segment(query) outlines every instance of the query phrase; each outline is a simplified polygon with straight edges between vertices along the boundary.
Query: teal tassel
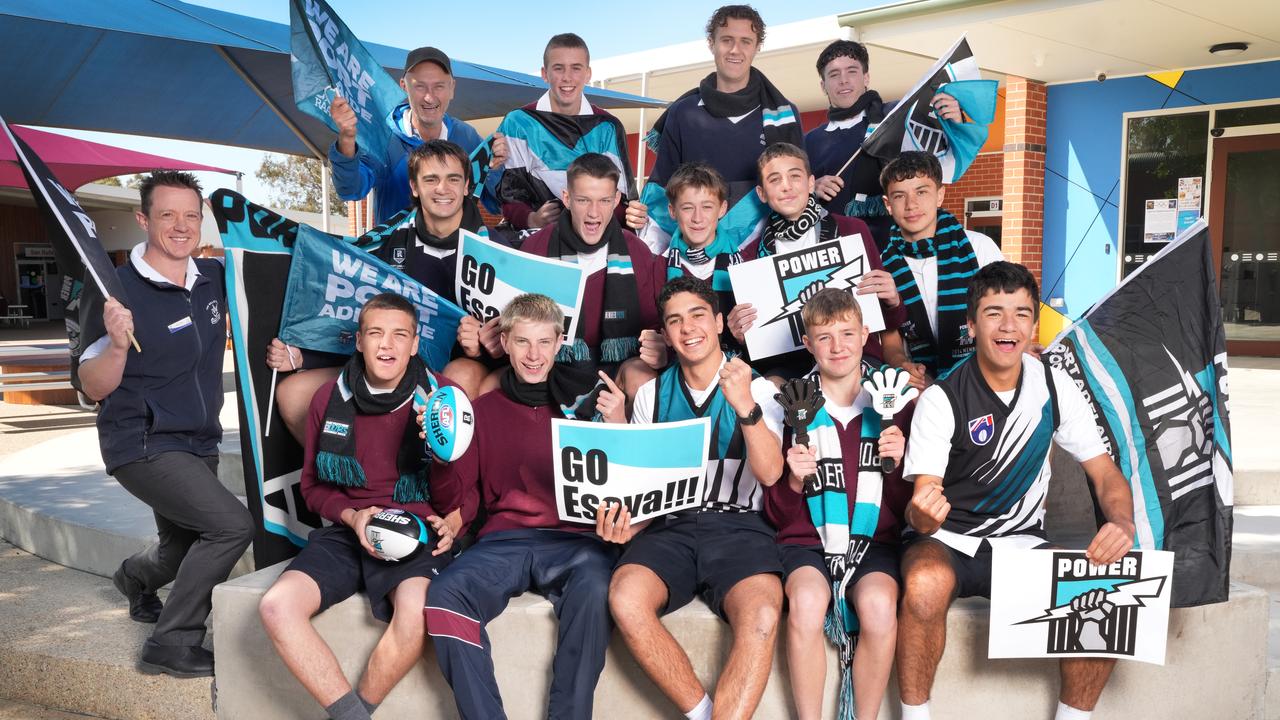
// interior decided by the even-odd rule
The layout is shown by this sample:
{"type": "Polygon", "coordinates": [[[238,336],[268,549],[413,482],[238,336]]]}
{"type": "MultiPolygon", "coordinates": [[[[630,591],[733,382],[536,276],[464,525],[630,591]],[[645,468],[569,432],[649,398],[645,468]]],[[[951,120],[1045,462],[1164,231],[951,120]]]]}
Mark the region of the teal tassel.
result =
{"type": "Polygon", "coordinates": [[[883,196],[868,196],[865,200],[861,201],[854,199],[850,200],[845,207],[844,215],[851,217],[867,218],[868,217],[888,217],[889,213],[883,202],[883,196]]]}
{"type": "Polygon", "coordinates": [[[652,129],[644,136],[644,142],[652,152],[657,153],[659,148],[661,134],[652,129]]]}
{"type": "Polygon", "coordinates": [[[601,343],[601,363],[619,363],[637,354],[639,346],[638,338],[633,337],[605,338],[601,343]]]}
{"type": "Polygon", "coordinates": [[[428,470],[424,468],[416,473],[406,473],[400,475],[393,493],[393,499],[398,503],[404,504],[411,503],[424,503],[429,501],[429,493],[427,489],[426,475],[428,470]]]}
{"type": "Polygon", "coordinates": [[[366,487],[366,478],[362,468],[353,456],[340,455],[329,451],[317,452],[316,461],[317,476],[323,481],[345,487],[366,487]]]}
{"type": "Polygon", "coordinates": [[[570,363],[590,360],[590,351],[585,342],[580,338],[576,338],[571,345],[563,345],[557,354],[556,361],[570,363]]]}

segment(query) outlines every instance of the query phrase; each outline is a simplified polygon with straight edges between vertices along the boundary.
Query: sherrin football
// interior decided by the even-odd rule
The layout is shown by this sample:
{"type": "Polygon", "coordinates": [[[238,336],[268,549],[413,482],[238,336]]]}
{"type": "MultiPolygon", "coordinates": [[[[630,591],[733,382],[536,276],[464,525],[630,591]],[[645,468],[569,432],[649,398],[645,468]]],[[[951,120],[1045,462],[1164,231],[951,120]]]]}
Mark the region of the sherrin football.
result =
{"type": "Polygon", "coordinates": [[[412,513],[401,509],[384,509],[371,517],[365,528],[366,539],[381,559],[389,561],[398,561],[411,558],[430,543],[430,535],[428,526],[423,520],[412,513]]]}
{"type": "Polygon", "coordinates": [[[459,389],[452,386],[441,386],[428,397],[424,420],[424,428],[427,446],[438,459],[444,462],[453,462],[462,456],[470,445],[474,429],[474,413],[469,398],[459,389]]]}

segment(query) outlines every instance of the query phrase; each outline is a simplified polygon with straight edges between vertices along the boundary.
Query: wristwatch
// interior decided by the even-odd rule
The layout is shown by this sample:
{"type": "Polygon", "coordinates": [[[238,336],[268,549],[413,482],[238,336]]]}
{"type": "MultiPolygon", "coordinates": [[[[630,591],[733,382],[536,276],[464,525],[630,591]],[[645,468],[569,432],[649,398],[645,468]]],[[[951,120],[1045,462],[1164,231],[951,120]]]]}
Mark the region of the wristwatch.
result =
{"type": "Polygon", "coordinates": [[[746,417],[738,416],[739,424],[745,426],[751,426],[756,424],[763,418],[763,411],[759,403],[756,403],[753,408],[746,417]]]}

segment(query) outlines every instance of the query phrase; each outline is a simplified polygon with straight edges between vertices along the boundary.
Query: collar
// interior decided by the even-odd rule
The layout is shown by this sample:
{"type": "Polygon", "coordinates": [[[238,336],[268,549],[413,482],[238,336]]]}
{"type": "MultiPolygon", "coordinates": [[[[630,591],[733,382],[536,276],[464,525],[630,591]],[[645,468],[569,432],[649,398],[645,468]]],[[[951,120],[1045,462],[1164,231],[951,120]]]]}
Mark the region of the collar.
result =
{"type": "MultiPolygon", "coordinates": [[[[756,106],[746,113],[738,116],[732,116],[725,118],[729,120],[731,123],[736,124],[753,114],[755,111],[760,109],[760,106],[756,106]]],[[[698,106],[704,108],[705,104],[703,100],[699,98],[698,106]]]]}
{"type": "MultiPolygon", "coordinates": [[[[138,273],[149,281],[160,284],[173,285],[170,281],[148,264],[143,258],[147,243],[145,241],[134,246],[130,253],[130,259],[138,273]]],[[[198,267],[192,258],[188,256],[188,263],[185,278],[186,283],[185,289],[189,291],[193,288],[200,274],[198,267]]]]}
{"type": "MultiPolygon", "coordinates": [[[[723,369],[729,359],[728,356],[722,353],[721,361],[710,385],[704,388],[693,388],[684,377],[682,367],[678,373],[680,381],[688,388],[690,392],[701,393],[707,393],[713,390],[719,381],[719,371],[723,369]]],[[[674,349],[671,351],[674,353],[674,349]]]]}
{"type": "MultiPolygon", "coordinates": [[[[406,137],[421,140],[412,120],[412,112],[407,103],[400,107],[404,110],[399,113],[396,124],[399,131],[406,137]]],[[[445,114],[442,118],[442,125],[439,140],[447,140],[449,132],[448,114],[445,114]]]]}
{"type": "MultiPolygon", "coordinates": [[[[538,99],[535,110],[549,112],[554,112],[551,105],[549,89],[538,99]]],[[[592,106],[585,96],[585,88],[577,115],[593,115],[595,112],[592,106]]]]}
{"type": "Polygon", "coordinates": [[[854,127],[866,119],[866,113],[864,111],[853,117],[840,121],[829,121],[824,130],[830,132],[845,129],[849,129],[854,127]]]}

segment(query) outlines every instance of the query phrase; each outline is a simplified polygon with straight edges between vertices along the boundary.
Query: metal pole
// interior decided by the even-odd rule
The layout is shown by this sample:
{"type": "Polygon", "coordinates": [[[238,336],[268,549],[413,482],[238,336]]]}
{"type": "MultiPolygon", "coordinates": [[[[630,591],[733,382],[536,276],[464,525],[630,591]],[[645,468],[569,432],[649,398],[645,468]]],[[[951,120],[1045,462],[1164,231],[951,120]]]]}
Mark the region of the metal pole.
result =
{"type": "MultiPolygon", "coordinates": [[[[645,175],[646,155],[645,135],[647,130],[646,125],[646,108],[641,106],[639,114],[639,122],[637,152],[636,177],[638,184],[645,175]]],[[[647,97],[647,90],[649,71],[645,70],[641,76],[641,81],[640,96],[647,97]]],[[[636,189],[638,194],[639,188],[636,189]]]]}
{"type": "Polygon", "coordinates": [[[330,224],[330,217],[331,213],[330,202],[330,186],[329,169],[326,164],[321,162],[321,187],[322,199],[321,203],[322,219],[322,228],[326,233],[331,231],[330,224]]]}

